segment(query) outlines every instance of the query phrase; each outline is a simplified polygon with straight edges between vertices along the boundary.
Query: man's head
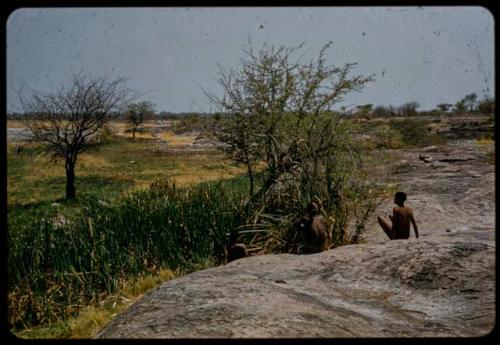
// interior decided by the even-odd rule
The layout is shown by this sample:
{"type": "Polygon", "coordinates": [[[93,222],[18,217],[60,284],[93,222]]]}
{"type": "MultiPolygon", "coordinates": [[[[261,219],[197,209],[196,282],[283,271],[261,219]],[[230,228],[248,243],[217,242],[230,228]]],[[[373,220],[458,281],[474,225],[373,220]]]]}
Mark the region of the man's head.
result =
{"type": "Polygon", "coordinates": [[[400,191],[398,192],[396,192],[394,198],[394,203],[398,205],[403,205],[407,197],[405,193],[400,191]]]}
{"type": "Polygon", "coordinates": [[[239,237],[239,233],[235,231],[236,232],[231,232],[229,235],[228,242],[230,245],[234,244],[238,241],[239,237]]]}
{"type": "Polygon", "coordinates": [[[307,211],[309,215],[314,216],[318,214],[319,212],[319,205],[314,202],[310,202],[307,207],[307,211]]]}

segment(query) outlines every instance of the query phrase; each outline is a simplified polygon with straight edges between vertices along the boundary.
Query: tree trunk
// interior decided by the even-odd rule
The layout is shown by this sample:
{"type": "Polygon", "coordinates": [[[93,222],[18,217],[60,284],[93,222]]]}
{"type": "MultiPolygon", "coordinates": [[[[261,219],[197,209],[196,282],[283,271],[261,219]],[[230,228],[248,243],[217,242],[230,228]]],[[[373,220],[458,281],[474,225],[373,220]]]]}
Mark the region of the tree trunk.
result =
{"type": "Polygon", "coordinates": [[[247,161],[247,167],[249,180],[250,184],[250,188],[249,192],[250,194],[250,198],[253,198],[254,194],[254,179],[252,167],[250,162],[247,161]]]}
{"type": "Polygon", "coordinates": [[[133,128],[133,139],[135,139],[135,136],[136,128],[133,128]]]}
{"type": "Polygon", "coordinates": [[[66,198],[67,200],[74,199],[76,196],[76,192],[74,182],[75,184],[75,162],[70,159],[72,158],[66,158],[65,171],[66,169],[66,198]]]}

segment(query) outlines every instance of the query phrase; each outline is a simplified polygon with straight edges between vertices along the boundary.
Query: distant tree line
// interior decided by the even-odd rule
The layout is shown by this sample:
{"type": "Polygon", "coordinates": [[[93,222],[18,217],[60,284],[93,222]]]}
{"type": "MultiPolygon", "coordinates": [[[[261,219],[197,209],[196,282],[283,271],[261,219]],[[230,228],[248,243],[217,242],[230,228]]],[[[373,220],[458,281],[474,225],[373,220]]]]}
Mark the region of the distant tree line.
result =
{"type": "MultiPolygon", "coordinates": [[[[491,97],[485,97],[479,101],[476,93],[471,93],[458,101],[454,104],[450,103],[438,103],[435,108],[429,111],[418,111],[420,104],[414,101],[407,102],[399,106],[389,105],[386,106],[382,105],[365,104],[359,105],[352,109],[348,110],[344,107],[341,107],[340,111],[329,111],[332,113],[346,114],[363,118],[398,117],[405,117],[419,115],[423,116],[427,115],[431,116],[439,114],[464,114],[468,113],[475,114],[493,114],[495,110],[495,100],[491,97]]],[[[213,113],[205,112],[173,112],[172,111],[149,111],[146,120],[179,120],[189,118],[203,118],[223,116],[226,114],[218,112],[213,113]]],[[[18,112],[9,112],[6,119],[13,120],[21,120],[25,114],[18,112]]],[[[126,120],[128,116],[125,112],[121,118],[126,120]]]]}
{"type": "Polygon", "coordinates": [[[434,109],[427,111],[419,111],[420,103],[413,101],[407,102],[398,107],[391,105],[385,106],[381,105],[375,106],[372,104],[367,104],[359,105],[352,109],[348,110],[344,108],[340,110],[345,114],[360,118],[373,118],[396,117],[409,117],[418,115],[423,116],[430,116],[446,114],[452,115],[469,114],[484,114],[486,115],[493,114],[495,110],[495,99],[487,96],[480,100],[475,93],[471,93],[461,99],[454,104],[448,103],[438,103],[434,109]]]}

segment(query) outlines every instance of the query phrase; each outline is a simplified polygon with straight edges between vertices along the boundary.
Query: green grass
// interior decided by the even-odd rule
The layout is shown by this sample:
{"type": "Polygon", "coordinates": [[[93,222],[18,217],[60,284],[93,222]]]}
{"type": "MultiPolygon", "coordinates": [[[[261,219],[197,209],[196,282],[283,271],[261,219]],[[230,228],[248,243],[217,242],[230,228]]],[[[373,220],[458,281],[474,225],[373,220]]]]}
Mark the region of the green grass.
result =
{"type": "Polygon", "coordinates": [[[7,155],[8,185],[8,261],[9,321],[14,330],[31,329],[36,325],[42,325],[34,335],[67,334],[64,325],[68,317],[76,317],[84,306],[95,305],[117,291],[123,282],[153,271],[172,269],[183,273],[221,263],[226,233],[239,223],[233,206],[239,203],[247,189],[244,178],[239,177],[244,169],[231,163],[215,152],[206,152],[194,155],[187,153],[158,153],[159,144],[153,139],[112,137],[111,142],[80,155],[76,168],[76,181],[77,198],[72,201],[65,201],[65,175],[62,161],[53,163],[44,153],[42,145],[27,144],[20,155],[15,152],[16,144],[9,144],[7,155]],[[214,181],[199,185],[200,181],[214,181]],[[216,182],[227,178],[228,182],[216,182]]]}
{"type": "MultiPolygon", "coordinates": [[[[159,154],[153,150],[159,147],[157,141],[150,139],[113,137],[109,143],[80,155],[76,168],[76,176],[75,185],[78,198],[85,194],[90,194],[112,198],[131,191],[147,188],[152,181],[162,178],[174,177],[178,185],[188,185],[198,183],[202,180],[215,180],[237,176],[245,171],[242,167],[225,164],[226,160],[214,151],[194,156],[187,153],[169,154],[159,154]]],[[[23,212],[32,208],[45,210],[53,202],[62,203],[62,208],[70,208],[79,202],[70,204],[64,202],[65,190],[65,177],[63,162],[51,162],[48,155],[43,155],[43,145],[27,145],[19,156],[15,151],[15,144],[9,144],[7,155],[8,201],[9,222],[23,216],[23,212]]]]}
{"type": "Polygon", "coordinates": [[[137,191],[113,201],[107,200],[108,205],[103,205],[101,200],[91,194],[80,198],[79,208],[63,214],[67,222],[58,225],[54,220],[61,214],[57,209],[45,210],[32,210],[17,229],[9,229],[8,238],[9,249],[8,258],[9,313],[11,325],[16,328],[61,321],[68,315],[73,315],[86,305],[99,302],[102,298],[117,291],[121,281],[140,275],[153,269],[162,268],[184,273],[222,263],[227,234],[242,222],[236,211],[242,197],[238,192],[230,191],[223,183],[213,184],[202,184],[192,187],[179,188],[165,181],[158,181],[149,190],[137,191]]]}

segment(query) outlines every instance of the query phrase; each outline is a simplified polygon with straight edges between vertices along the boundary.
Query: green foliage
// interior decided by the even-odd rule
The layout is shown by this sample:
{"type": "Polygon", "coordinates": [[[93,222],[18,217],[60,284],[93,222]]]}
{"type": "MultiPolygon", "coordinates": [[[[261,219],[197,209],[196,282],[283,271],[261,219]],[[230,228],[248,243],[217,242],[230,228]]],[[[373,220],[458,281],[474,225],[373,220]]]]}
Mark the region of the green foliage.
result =
{"type": "Polygon", "coordinates": [[[466,112],[466,108],[465,104],[463,100],[458,100],[460,101],[457,101],[454,107],[454,111],[459,114],[464,113],[466,112]]]}
{"type": "Polygon", "coordinates": [[[372,111],[373,107],[373,104],[366,104],[364,105],[360,105],[356,107],[358,110],[356,115],[359,117],[369,119],[371,116],[372,111]]]}
{"type": "Polygon", "coordinates": [[[492,98],[485,98],[479,102],[477,108],[479,113],[488,115],[490,114],[494,114],[495,110],[495,100],[492,98]]]}
{"type": "Polygon", "coordinates": [[[180,133],[188,131],[203,131],[209,128],[211,122],[211,118],[207,116],[208,117],[201,116],[197,114],[190,114],[180,118],[179,122],[175,124],[173,128],[176,133],[180,133]]]}
{"type": "Polygon", "coordinates": [[[448,103],[442,103],[437,105],[437,108],[443,112],[448,112],[449,110],[453,105],[448,103]]]}
{"type": "Polygon", "coordinates": [[[465,109],[467,111],[470,113],[474,111],[477,101],[477,95],[474,93],[472,93],[467,95],[460,101],[462,102],[465,109]]]}
{"type": "MultiPolygon", "coordinates": [[[[252,241],[272,251],[281,252],[295,251],[298,240],[294,222],[304,214],[305,206],[312,201],[320,203],[333,232],[335,245],[345,244],[349,239],[346,229],[354,208],[367,206],[363,203],[368,184],[361,174],[355,175],[361,162],[351,143],[351,128],[348,122],[343,120],[341,115],[332,111],[331,107],[349,93],[361,90],[365,84],[373,80],[371,76],[350,75],[356,64],[350,63],[340,67],[327,64],[325,55],[330,43],[321,49],[317,58],[306,64],[291,58],[301,47],[269,47],[265,45],[259,50],[254,50],[252,46],[245,50],[239,69],[229,70],[219,67],[219,83],[225,94],[221,97],[206,93],[223,116],[218,117],[213,133],[224,144],[220,148],[228,157],[247,166],[247,175],[250,181],[249,198],[245,206],[246,226],[269,231],[264,235],[259,234],[252,241]],[[254,170],[259,163],[264,167],[258,190],[254,190],[254,170]]],[[[371,111],[372,105],[366,105],[360,109],[366,112],[371,111]]]]}
{"type": "Polygon", "coordinates": [[[16,327],[54,321],[75,311],[85,304],[98,302],[105,295],[116,291],[120,280],[160,267],[170,268],[174,270],[189,271],[222,262],[227,232],[241,223],[237,212],[240,196],[237,192],[228,191],[223,184],[202,184],[195,187],[180,189],[166,181],[159,181],[151,186],[150,190],[133,193],[113,203],[89,195],[81,200],[81,209],[62,215],[56,210],[33,211],[20,228],[11,229],[8,234],[8,263],[9,319],[11,326],[16,327]]]}
{"type": "Polygon", "coordinates": [[[421,147],[445,143],[445,139],[436,134],[430,132],[426,125],[426,122],[421,120],[404,119],[402,120],[392,120],[388,123],[391,129],[399,132],[401,136],[402,142],[404,146],[412,146],[421,147]]]}
{"type": "Polygon", "coordinates": [[[393,116],[396,114],[396,109],[392,106],[387,106],[378,105],[380,106],[376,106],[371,112],[372,117],[383,118],[393,116]]]}
{"type": "Polygon", "coordinates": [[[408,102],[399,107],[398,111],[401,116],[414,116],[418,114],[417,109],[420,106],[418,102],[412,101],[410,102],[408,102]]]}
{"type": "Polygon", "coordinates": [[[382,124],[384,125],[378,126],[374,134],[375,140],[375,146],[378,148],[395,149],[403,147],[403,137],[400,131],[392,126],[386,124],[382,124]]]}

